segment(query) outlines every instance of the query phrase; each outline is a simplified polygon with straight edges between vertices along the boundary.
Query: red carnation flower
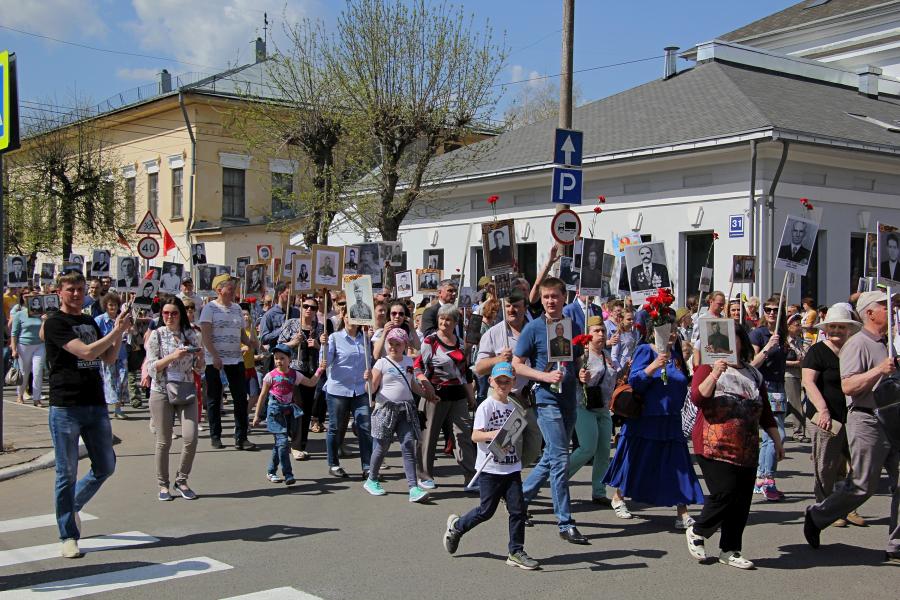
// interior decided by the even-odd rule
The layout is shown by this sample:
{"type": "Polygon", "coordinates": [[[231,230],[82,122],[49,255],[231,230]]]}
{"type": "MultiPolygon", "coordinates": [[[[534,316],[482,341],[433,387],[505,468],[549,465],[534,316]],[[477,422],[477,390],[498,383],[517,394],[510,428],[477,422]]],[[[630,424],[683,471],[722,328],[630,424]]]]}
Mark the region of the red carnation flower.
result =
{"type": "Polygon", "coordinates": [[[248,299],[247,298],[247,302],[253,304],[254,304],[257,302],[257,298],[256,297],[252,297],[248,299]]]}
{"type": "Polygon", "coordinates": [[[713,232],[713,238],[714,240],[718,240],[719,238],[719,234],[715,232],[713,232]]]}
{"type": "Polygon", "coordinates": [[[492,205],[496,203],[499,199],[499,195],[491,195],[487,200],[488,203],[492,205]]]}
{"type": "Polygon", "coordinates": [[[606,201],[606,200],[605,196],[601,195],[598,196],[598,201],[601,203],[605,203],[606,201]]]}
{"type": "Polygon", "coordinates": [[[806,199],[805,197],[800,199],[801,204],[805,206],[808,205],[809,201],[807,197],[806,199]]]}
{"type": "Polygon", "coordinates": [[[649,315],[651,318],[652,319],[657,319],[659,316],[659,312],[655,309],[653,309],[649,311],[649,315]]]}
{"type": "Polygon", "coordinates": [[[592,336],[588,334],[579,334],[573,338],[572,343],[575,345],[586,346],[590,343],[592,336]]]}
{"type": "Polygon", "coordinates": [[[594,208],[594,213],[597,214],[601,213],[602,212],[602,208],[599,206],[598,206],[594,208]]]}

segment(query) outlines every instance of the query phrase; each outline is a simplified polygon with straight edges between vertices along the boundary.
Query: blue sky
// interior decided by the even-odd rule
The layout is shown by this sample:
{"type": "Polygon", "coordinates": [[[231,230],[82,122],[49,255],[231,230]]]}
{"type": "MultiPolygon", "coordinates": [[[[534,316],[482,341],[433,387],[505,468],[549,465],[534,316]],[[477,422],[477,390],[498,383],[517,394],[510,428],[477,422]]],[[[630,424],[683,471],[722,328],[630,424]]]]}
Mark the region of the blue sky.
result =
{"type": "MultiPolygon", "coordinates": [[[[158,57],[148,58],[103,52],[52,41],[0,28],[0,48],[16,52],[18,58],[20,99],[31,101],[54,101],[60,105],[71,105],[74,96],[98,102],[112,95],[154,80],[162,67],[174,74],[192,71],[213,73],[232,64],[241,64],[252,61],[252,40],[262,33],[263,11],[268,11],[276,44],[284,21],[308,17],[332,24],[344,3],[339,0],[109,0],[0,0],[0,25],[89,46],[158,57]]],[[[664,46],[673,45],[687,48],[794,4],[791,0],[711,0],[614,2],[599,0],[577,0],[575,12],[575,45],[574,66],[576,70],[662,55],[664,46]]],[[[504,33],[511,53],[498,84],[559,73],[562,0],[457,0],[478,23],[488,19],[498,35],[504,33]]],[[[635,64],[594,70],[575,75],[584,101],[601,98],[661,76],[662,58],[635,64]]],[[[500,105],[506,105],[514,92],[509,90],[500,105]]]]}

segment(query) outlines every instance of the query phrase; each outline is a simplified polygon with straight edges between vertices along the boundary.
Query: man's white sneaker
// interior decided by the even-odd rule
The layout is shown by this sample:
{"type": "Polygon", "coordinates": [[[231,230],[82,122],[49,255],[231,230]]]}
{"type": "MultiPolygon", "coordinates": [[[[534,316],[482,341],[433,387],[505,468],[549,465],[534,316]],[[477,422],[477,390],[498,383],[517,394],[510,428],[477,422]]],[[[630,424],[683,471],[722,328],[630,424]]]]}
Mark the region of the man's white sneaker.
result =
{"type": "Polygon", "coordinates": [[[72,538],[68,538],[63,540],[62,539],[61,550],[61,555],[65,558],[79,558],[83,556],[83,553],[81,552],[76,539],[72,538]]]}
{"type": "Polygon", "coordinates": [[[693,525],[690,525],[685,531],[688,549],[692,557],[699,561],[704,561],[707,557],[705,550],[705,538],[693,532],[693,525]]]}
{"type": "Polygon", "coordinates": [[[740,552],[732,551],[720,553],[718,561],[723,564],[741,569],[748,570],[754,568],[754,563],[742,557],[740,552]]]}

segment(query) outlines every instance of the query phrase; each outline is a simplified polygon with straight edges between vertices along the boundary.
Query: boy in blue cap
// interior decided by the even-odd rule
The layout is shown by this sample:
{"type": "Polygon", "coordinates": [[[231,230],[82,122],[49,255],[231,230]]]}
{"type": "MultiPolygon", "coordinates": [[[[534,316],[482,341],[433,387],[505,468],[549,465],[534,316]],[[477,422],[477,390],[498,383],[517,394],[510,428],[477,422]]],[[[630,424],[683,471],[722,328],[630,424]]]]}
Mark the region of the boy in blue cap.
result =
{"type": "Polygon", "coordinates": [[[461,517],[455,514],[449,516],[443,542],[445,549],[451,554],[455,553],[463,534],[492,517],[501,499],[505,499],[509,517],[509,536],[507,564],[527,570],[538,569],[539,563],[524,552],[525,514],[521,476],[522,465],[513,444],[504,445],[505,455],[500,461],[487,449],[512,413],[518,409],[508,401],[515,377],[512,365],[506,361],[493,365],[490,378],[491,394],[475,411],[472,440],[477,443],[477,465],[483,465],[478,478],[480,493],[480,505],[461,517]]]}
{"type": "Polygon", "coordinates": [[[263,385],[257,402],[252,427],[259,426],[262,407],[266,406],[266,423],[268,431],[274,435],[275,441],[267,471],[267,477],[270,482],[291,485],[295,483],[290,460],[290,447],[291,433],[299,424],[299,418],[302,414],[302,409],[293,402],[295,385],[315,387],[324,370],[321,364],[311,379],[290,367],[292,353],[290,347],[285,344],[277,344],[272,351],[275,368],[263,377],[263,385]],[[276,474],[280,462],[284,479],[276,474]]]}

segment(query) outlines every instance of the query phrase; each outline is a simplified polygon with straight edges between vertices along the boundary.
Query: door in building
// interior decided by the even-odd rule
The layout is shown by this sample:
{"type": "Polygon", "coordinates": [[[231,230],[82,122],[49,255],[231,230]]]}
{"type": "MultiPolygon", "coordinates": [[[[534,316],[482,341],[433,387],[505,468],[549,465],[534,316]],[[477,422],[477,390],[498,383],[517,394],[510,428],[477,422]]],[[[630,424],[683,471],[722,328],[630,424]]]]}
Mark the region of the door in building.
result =
{"type": "Polygon", "coordinates": [[[712,232],[696,233],[683,233],[683,246],[685,270],[682,283],[683,287],[682,300],[678,303],[682,306],[689,295],[699,295],[700,276],[702,267],[714,268],[715,258],[713,247],[714,236],[712,232]]]}

